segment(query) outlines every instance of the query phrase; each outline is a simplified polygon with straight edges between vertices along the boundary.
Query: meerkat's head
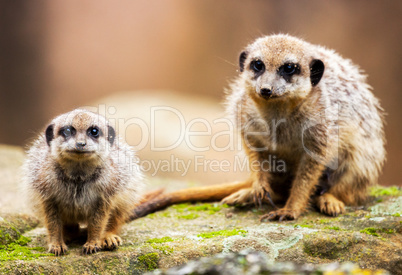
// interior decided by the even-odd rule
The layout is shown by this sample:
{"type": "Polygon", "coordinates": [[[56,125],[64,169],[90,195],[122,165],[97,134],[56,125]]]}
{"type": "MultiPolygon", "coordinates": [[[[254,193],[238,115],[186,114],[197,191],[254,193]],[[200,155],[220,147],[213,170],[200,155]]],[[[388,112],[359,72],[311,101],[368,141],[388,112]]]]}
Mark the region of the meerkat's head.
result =
{"type": "Polygon", "coordinates": [[[324,64],[321,60],[314,57],[313,46],[299,39],[286,35],[275,35],[260,38],[246,48],[240,55],[239,62],[241,77],[245,82],[246,89],[255,100],[266,100],[268,101],[294,99],[303,99],[309,94],[313,87],[319,83],[324,72],[324,64]]]}
{"type": "Polygon", "coordinates": [[[103,116],[83,109],[77,109],[67,113],[63,114],[55,118],[46,129],[45,134],[46,142],[48,146],[52,157],[62,165],[67,165],[77,163],[96,166],[108,156],[110,149],[113,145],[115,140],[115,130],[111,127],[103,116]]]}

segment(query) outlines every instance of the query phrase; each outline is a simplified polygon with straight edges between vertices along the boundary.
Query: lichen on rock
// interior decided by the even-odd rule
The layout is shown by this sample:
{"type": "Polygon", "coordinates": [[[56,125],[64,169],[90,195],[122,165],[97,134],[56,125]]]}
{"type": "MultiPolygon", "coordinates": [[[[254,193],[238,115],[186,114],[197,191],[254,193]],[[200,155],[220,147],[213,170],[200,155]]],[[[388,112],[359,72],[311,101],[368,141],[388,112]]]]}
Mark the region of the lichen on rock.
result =
{"type": "MultiPolygon", "coordinates": [[[[208,267],[203,262],[216,262],[222,264],[218,274],[223,274],[232,267],[230,275],[234,275],[236,270],[281,270],[301,266],[310,270],[323,270],[323,264],[343,268],[351,267],[344,262],[354,262],[353,270],[368,269],[375,270],[384,269],[396,275],[402,268],[402,196],[398,187],[385,188],[376,187],[372,198],[366,205],[357,207],[347,207],[345,213],[337,217],[329,217],[312,210],[304,214],[297,221],[273,222],[259,222],[259,216],[273,209],[269,206],[263,206],[260,210],[254,207],[236,208],[216,203],[201,203],[176,205],[126,224],[121,234],[124,244],[114,251],[102,251],[93,255],[82,255],[81,252],[86,236],[68,243],[69,250],[67,256],[57,257],[46,253],[47,241],[46,230],[36,218],[27,214],[24,208],[18,209],[10,205],[22,197],[12,187],[3,185],[16,185],[19,180],[17,175],[13,181],[0,181],[0,191],[7,192],[6,208],[14,211],[0,214],[0,260],[0,274],[14,273],[51,274],[141,274],[155,269],[156,274],[178,274],[168,270],[190,270],[187,266],[177,267],[194,260],[190,266],[208,267]],[[258,253],[250,252],[242,255],[244,249],[253,249],[258,253]]],[[[15,154],[4,154],[17,159],[13,161],[0,160],[1,171],[17,171],[23,157],[21,149],[15,154]],[[13,165],[7,169],[7,162],[13,165]]],[[[156,184],[163,185],[169,184],[172,189],[188,188],[189,183],[162,179],[150,179],[149,189],[154,189],[156,184]]]]}

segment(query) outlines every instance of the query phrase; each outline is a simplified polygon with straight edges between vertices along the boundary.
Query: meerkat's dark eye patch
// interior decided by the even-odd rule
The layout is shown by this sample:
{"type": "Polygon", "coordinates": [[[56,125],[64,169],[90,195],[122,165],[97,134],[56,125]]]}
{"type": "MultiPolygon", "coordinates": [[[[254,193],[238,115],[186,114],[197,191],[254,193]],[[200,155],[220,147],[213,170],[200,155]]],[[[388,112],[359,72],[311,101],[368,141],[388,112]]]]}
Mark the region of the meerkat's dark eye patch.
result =
{"type": "Polygon", "coordinates": [[[245,51],[244,51],[240,54],[239,59],[239,64],[240,72],[243,72],[244,70],[244,64],[246,59],[248,55],[249,54],[245,51]]]}
{"type": "Polygon", "coordinates": [[[287,63],[278,68],[278,70],[277,70],[279,74],[280,75],[288,82],[289,82],[292,76],[300,73],[300,66],[297,64],[291,63],[287,63]]]}
{"type": "Polygon", "coordinates": [[[54,136],[54,125],[52,124],[48,126],[45,132],[46,141],[49,146],[50,146],[50,142],[53,140],[54,136]]]}
{"type": "Polygon", "coordinates": [[[110,145],[113,145],[115,138],[116,134],[114,128],[110,126],[108,126],[108,134],[107,138],[110,143],[112,144],[110,145]]]}
{"type": "Polygon", "coordinates": [[[318,84],[322,77],[325,69],[325,65],[324,64],[321,60],[317,59],[314,59],[310,64],[310,78],[312,86],[314,86],[318,84]]]}
{"type": "Polygon", "coordinates": [[[95,138],[99,138],[100,134],[101,136],[101,132],[100,130],[97,126],[93,126],[93,127],[88,128],[87,133],[88,136],[95,138]]]}
{"type": "Polygon", "coordinates": [[[250,64],[250,69],[254,72],[256,76],[258,76],[264,73],[265,69],[265,65],[261,60],[255,59],[257,60],[253,60],[250,64]]]}
{"type": "Polygon", "coordinates": [[[59,131],[59,135],[63,136],[64,138],[68,138],[75,135],[76,133],[76,129],[74,127],[70,126],[65,126],[67,127],[62,127],[59,131]]]}

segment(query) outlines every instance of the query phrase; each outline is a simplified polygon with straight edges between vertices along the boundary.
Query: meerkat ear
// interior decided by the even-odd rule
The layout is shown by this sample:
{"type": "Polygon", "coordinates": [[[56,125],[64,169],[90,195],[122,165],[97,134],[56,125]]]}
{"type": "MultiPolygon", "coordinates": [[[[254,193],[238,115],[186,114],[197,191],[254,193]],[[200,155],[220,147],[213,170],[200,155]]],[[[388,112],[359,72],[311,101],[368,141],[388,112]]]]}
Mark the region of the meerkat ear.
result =
{"type": "Polygon", "coordinates": [[[314,86],[318,84],[322,77],[325,69],[324,63],[320,60],[318,59],[314,59],[310,64],[310,78],[312,86],[314,86]]]}
{"type": "Polygon", "coordinates": [[[240,54],[239,59],[239,64],[240,72],[243,72],[244,70],[245,61],[248,55],[248,52],[244,51],[240,54]]]}
{"type": "Polygon", "coordinates": [[[110,143],[112,145],[113,145],[115,138],[116,134],[114,128],[110,126],[108,126],[108,130],[107,139],[110,143]]]}
{"type": "Polygon", "coordinates": [[[47,128],[45,132],[46,140],[47,143],[50,147],[50,143],[54,138],[54,124],[50,124],[47,128]]]}

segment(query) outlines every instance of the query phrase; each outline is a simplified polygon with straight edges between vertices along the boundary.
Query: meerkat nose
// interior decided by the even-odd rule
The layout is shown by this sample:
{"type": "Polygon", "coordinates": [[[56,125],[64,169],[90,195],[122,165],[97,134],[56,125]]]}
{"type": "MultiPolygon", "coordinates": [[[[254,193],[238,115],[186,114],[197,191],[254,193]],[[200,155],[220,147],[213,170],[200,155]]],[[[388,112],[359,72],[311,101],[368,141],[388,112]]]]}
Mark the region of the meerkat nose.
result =
{"type": "Polygon", "coordinates": [[[79,150],[83,149],[86,145],[86,143],[84,142],[77,142],[76,144],[76,148],[79,150]]]}
{"type": "Polygon", "coordinates": [[[260,91],[261,96],[265,98],[265,99],[269,98],[272,94],[272,90],[267,88],[262,88],[260,91]]]}

